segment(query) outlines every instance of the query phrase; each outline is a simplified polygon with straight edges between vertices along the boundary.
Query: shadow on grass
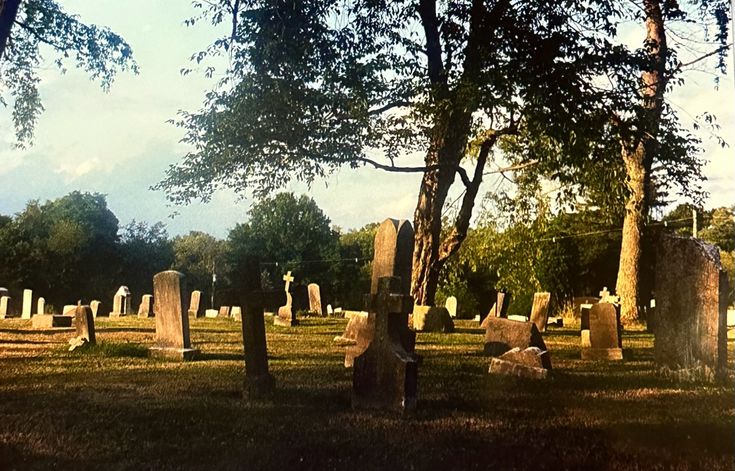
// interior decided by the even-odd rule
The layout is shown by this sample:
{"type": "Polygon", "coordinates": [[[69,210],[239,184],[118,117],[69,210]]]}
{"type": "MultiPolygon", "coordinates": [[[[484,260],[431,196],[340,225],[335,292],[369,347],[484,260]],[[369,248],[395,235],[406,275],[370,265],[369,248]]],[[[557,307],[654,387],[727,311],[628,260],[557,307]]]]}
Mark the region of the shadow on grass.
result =
{"type": "Polygon", "coordinates": [[[97,327],[95,332],[146,332],[155,333],[155,328],[130,327],[97,327]]]}
{"type": "Polygon", "coordinates": [[[142,345],[133,343],[121,343],[103,342],[95,345],[90,345],[86,347],[72,351],[71,353],[77,355],[86,355],[110,357],[121,357],[144,358],[148,356],[148,348],[142,345]]]}
{"type": "Polygon", "coordinates": [[[196,361],[219,360],[240,360],[244,362],[244,354],[226,353],[214,353],[200,352],[196,357],[196,361]]]}

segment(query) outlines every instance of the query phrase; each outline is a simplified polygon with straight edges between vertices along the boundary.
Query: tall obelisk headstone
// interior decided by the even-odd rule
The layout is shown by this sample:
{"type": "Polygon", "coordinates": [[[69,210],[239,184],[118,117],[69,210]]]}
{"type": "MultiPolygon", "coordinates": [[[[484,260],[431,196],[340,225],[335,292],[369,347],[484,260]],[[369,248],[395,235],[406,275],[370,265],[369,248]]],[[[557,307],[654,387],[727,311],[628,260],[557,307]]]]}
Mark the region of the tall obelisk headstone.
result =
{"type": "Polygon", "coordinates": [[[192,348],[190,340],[189,323],[187,312],[184,308],[184,300],[185,284],[184,275],[176,271],[171,270],[157,273],[153,278],[154,294],[154,308],[156,323],[155,345],[150,348],[151,356],[184,361],[193,359],[199,351],[192,348]]]}
{"type": "Polygon", "coordinates": [[[24,319],[30,319],[32,314],[32,296],[33,292],[29,289],[24,289],[23,293],[22,316],[20,316],[24,319]]]}
{"type": "Polygon", "coordinates": [[[722,268],[718,248],[697,239],[664,235],[657,244],[655,284],[656,306],[654,329],[654,359],[661,372],[676,379],[712,381],[727,378],[727,352],[726,327],[728,283],[727,274],[722,268]]]}
{"type": "MultiPolygon", "coordinates": [[[[382,277],[396,277],[400,278],[398,293],[404,295],[410,295],[414,233],[411,224],[405,220],[386,219],[379,227],[374,240],[374,254],[372,266],[371,294],[377,294],[378,280],[382,277]]],[[[343,337],[353,339],[356,343],[347,347],[345,355],[345,367],[352,367],[354,358],[362,354],[368,347],[373,338],[375,330],[375,314],[369,312],[367,320],[356,316],[351,319],[346,328],[343,337]]],[[[401,341],[406,351],[411,352],[415,351],[415,333],[408,328],[408,314],[406,314],[405,329],[400,330],[401,341]]]]}

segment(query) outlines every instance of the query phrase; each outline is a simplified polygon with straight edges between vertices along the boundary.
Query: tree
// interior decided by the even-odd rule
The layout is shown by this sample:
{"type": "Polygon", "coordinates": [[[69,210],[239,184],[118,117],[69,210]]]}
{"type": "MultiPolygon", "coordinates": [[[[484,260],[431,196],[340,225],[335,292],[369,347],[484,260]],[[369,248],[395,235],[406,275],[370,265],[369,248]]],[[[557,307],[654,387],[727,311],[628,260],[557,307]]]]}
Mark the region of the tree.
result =
{"type": "Polygon", "coordinates": [[[370,291],[372,271],[372,260],[374,253],[374,240],[380,223],[369,223],[361,228],[339,234],[339,261],[335,267],[335,276],[333,290],[335,303],[339,305],[354,309],[363,309],[363,296],[370,291]]]}
{"type": "MultiPolygon", "coordinates": [[[[635,87],[640,103],[628,120],[616,115],[616,124],[620,140],[621,156],[625,165],[628,196],[625,207],[619,268],[616,289],[621,301],[621,320],[627,323],[637,321],[640,317],[640,294],[645,227],[650,206],[656,195],[656,184],[653,178],[653,166],[657,158],[661,161],[662,143],[672,136],[664,130],[673,128],[675,124],[665,125],[666,119],[677,119],[666,105],[664,98],[667,87],[677,79],[677,74],[687,66],[677,59],[675,52],[669,46],[667,40],[667,27],[669,22],[687,18],[686,13],[680,9],[677,2],[653,0],[643,0],[643,12],[636,11],[633,17],[644,20],[646,33],[642,58],[640,80],[635,87]]],[[[701,15],[713,14],[717,21],[718,30],[715,40],[721,44],[714,52],[720,55],[720,68],[724,69],[723,56],[726,50],[727,28],[729,5],[723,2],[711,2],[706,0],[693,2],[701,15]]],[[[701,162],[694,161],[687,169],[689,174],[700,175],[701,162]]]]}
{"type": "Polygon", "coordinates": [[[7,105],[9,98],[13,101],[13,120],[19,145],[32,143],[35,124],[43,108],[38,88],[40,81],[38,71],[43,63],[39,48],[42,44],[49,46],[57,54],[54,63],[63,73],[69,61],[89,74],[92,79],[99,80],[104,91],[108,90],[116,74],[121,71],[130,70],[137,73],[138,69],[133,59],[131,47],[118,35],[108,29],[82,23],[77,17],[67,14],[55,0],[0,0],[0,82],[2,89],[0,96],[0,104],[7,105]]]}
{"type": "Polygon", "coordinates": [[[338,236],[330,227],[330,220],[317,205],[314,200],[304,195],[297,198],[293,193],[280,193],[271,198],[267,198],[253,206],[249,213],[250,217],[248,222],[236,225],[230,232],[228,238],[229,247],[230,281],[235,288],[242,284],[238,281],[246,278],[253,268],[242,264],[256,255],[261,261],[261,268],[265,275],[264,284],[273,287],[282,285],[281,277],[288,270],[293,270],[301,283],[316,282],[329,286],[333,278],[334,260],[338,258],[338,236]]]}
{"type": "Polygon", "coordinates": [[[75,191],[59,199],[40,204],[36,201],[29,202],[24,211],[16,215],[12,221],[0,229],[0,247],[7,262],[5,274],[8,285],[17,292],[24,288],[31,288],[41,293],[49,303],[58,306],[74,302],[79,299],[87,300],[106,294],[113,279],[117,258],[117,241],[118,221],[114,214],[108,209],[104,195],[85,193],[75,191]]]}
{"type": "MultiPolygon", "coordinates": [[[[595,51],[605,50],[597,34],[613,32],[607,17],[614,13],[613,2],[600,2],[590,9],[588,2],[513,2],[507,1],[438,2],[429,0],[384,2],[328,1],[271,2],[221,0],[194,3],[203,10],[201,17],[217,24],[231,20],[231,33],[194,57],[197,62],[226,51],[233,63],[219,88],[208,94],[202,111],[183,114],[179,124],[188,130],[186,140],[193,148],[156,188],[167,190],[172,201],[185,202],[198,197],[206,200],[214,189],[226,185],[261,196],[296,178],[310,183],[341,166],[369,165],[394,172],[423,172],[414,219],[415,241],[412,292],[418,304],[433,304],[441,268],[466,237],[476,196],[498,141],[523,129],[558,137],[560,151],[576,146],[572,135],[594,109],[589,99],[596,94],[591,82],[601,71],[595,51]],[[465,189],[460,209],[445,239],[441,239],[442,213],[449,190],[458,177],[465,189]],[[395,159],[413,150],[424,153],[424,166],[406,167],[395,165],[395,159]]],[[[538,160],[518,162],[518,169],[535,164],[538,160]]]]}
{"type": "Polygon", "coordinates": [[[120,259],[120,267],[117,276],[118,284],[126,285],[136,296],[152,292],[152,277],[158,272],[169,269],[174,261],[174,252],[164,224],[160,222],[151,225],[147,223],[133,220],[122,228],[119,247],[120,259]]]}
{"type": "Polygon", "coordinates": [[[202,291],[203,299],[211,300],[212,292],[212,275],[216,273],[223,274],[228,272],[225,260],[228,245],[223,241],[203,232],[193,231],[186,235],[178,236],[173,239],[174,262],[173,267],[186,275],[189,289],[202,291]]]}

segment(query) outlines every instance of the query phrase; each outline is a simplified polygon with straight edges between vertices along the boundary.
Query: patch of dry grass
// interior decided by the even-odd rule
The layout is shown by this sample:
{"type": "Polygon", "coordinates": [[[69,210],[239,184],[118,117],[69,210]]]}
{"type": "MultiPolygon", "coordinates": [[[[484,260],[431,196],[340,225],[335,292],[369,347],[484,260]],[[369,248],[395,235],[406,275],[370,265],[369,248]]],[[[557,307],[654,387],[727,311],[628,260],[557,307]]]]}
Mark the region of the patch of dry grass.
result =
{"type": "Polygon", "coordinates": [[[240,324],[226,319],[200,319],[192,321],[192,341],[204,352],[201,361],[177,363],[150,360],[144,356],[154,337],[154,319],[97,320],[97,346],[84,353],[66,351],[71,330],[33,331],[28,320],[0,320],[0,469],[351,469],[693,469],[731,469],[735,452],[735,396],[732,385],[677,384],[653,375],[652,336],[640,330],[625,335],[626,360],[621,363],[593,363],[579,360],[579,335],[573,329],[553,329],[544,336],[554,364],[554,376],[546,382],[523,381],[487,375],[488,359],[482,355],[482,332],[473,321],[458,321],[456,334],[418,334],[417,351],[424,359],[419,371],[419,412],[413,420],[387,415],[350,410],[351,371],[342,368],[343,352],[331,339],[343,331],[346,320],[309,318],[293,329],[267,325],[270,367],[278,385],[273,402],[248,404],[241,399],[243,364],[240,324]]]}

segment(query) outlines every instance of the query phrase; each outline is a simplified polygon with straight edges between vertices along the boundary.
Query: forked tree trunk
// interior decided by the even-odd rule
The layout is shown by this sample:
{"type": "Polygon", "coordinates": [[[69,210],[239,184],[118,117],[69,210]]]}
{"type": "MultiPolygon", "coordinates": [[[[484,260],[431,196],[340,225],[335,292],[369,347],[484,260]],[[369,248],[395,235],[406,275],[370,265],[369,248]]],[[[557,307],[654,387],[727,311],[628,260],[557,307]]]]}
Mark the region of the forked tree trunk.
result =
{"type": "Polygon", "coordinates": [[[0,0],[0,60],[3,59],[4,54],[13,24],[16,18],[20,3],[20,0],[0,0]]]}
{"type": "Polygon", "coordinates": [[[622,146],[622,157],[625,163],[628,194],[623,229],[619,267],[616,288],[621,304],[621,320],[626,324],[636,323],[640,318],[640,286],[642,267],[643,238],[645,229],[645,219],[648,215],[652,165],[657,148],[656,138],[659,128],[666,82],[665,78],[667,49],[664,20],[659,0],[644,0],[644,6],[646,15],[645,22],[647,31],[645,44],[651,63],[649,68],[641,74],[643,116],[635,135],[621,138],[622,146]]]}

